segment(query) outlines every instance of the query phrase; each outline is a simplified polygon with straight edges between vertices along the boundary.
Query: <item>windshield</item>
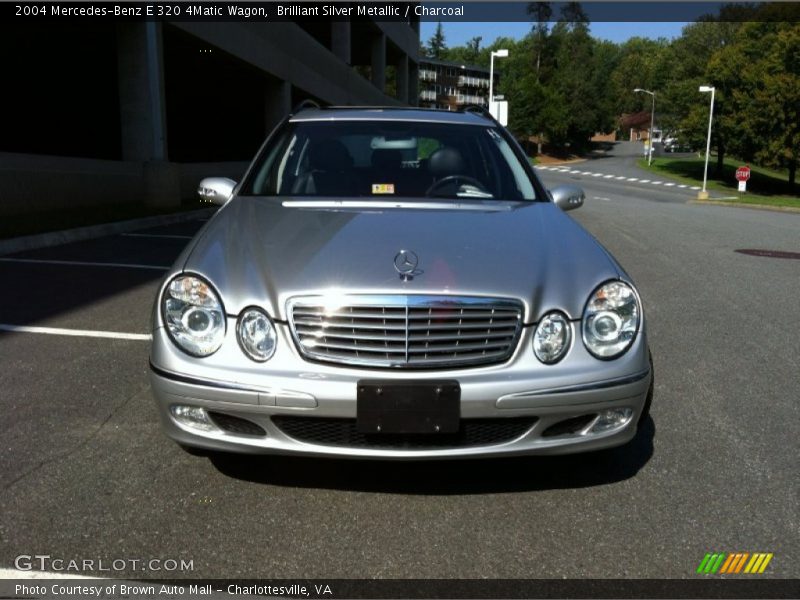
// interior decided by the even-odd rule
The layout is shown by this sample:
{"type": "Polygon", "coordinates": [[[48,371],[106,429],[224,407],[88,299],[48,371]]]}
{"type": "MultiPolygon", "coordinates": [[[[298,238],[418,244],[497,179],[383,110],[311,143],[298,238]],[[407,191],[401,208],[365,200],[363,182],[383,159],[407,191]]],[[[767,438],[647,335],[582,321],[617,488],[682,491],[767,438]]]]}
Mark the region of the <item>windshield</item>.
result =
{"type": "Polygon", "coordinates": [[[536,193],[531,177],[505,138],[493,127],[422,122],[350,121],[289,122],[260,156],[240,195],[296,197],[353,197],[378,199],[391,197],[520,200],[536,200],[536,193]]]}

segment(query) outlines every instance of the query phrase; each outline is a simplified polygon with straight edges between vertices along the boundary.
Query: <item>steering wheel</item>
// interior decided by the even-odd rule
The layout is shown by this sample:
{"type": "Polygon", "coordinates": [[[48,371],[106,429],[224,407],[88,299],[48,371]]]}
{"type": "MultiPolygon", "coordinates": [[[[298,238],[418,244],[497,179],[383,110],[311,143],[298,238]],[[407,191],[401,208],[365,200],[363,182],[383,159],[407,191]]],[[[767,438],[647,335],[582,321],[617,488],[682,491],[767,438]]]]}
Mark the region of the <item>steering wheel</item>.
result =
{"type": "Polygon", "coordinates": [[[447,176],[435,182],[426,190],[425,195],[429,196],[433,195],[433,192],[447,184],[457,181],[461,181],[475,186],[482,191],[487,192],[485,186],[478,180],[472,177],[456,174],[447,176]]]}

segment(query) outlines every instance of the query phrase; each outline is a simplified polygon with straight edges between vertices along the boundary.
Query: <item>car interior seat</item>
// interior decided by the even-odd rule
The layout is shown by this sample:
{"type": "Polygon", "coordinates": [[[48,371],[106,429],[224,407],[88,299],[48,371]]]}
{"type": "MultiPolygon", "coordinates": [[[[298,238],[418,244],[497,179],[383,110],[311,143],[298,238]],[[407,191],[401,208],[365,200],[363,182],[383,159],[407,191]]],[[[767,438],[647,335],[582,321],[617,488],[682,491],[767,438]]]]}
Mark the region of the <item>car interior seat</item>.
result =
{"type": "Polygon", "coordinates": [[[341,196],[356,195],[356,181],[353,175],[353,159],[345,145],[337,140],[326,140],[312,145],[309,149],[309,170],[298,177],[291,189],[294,195],[322,195],[341,196]]]}

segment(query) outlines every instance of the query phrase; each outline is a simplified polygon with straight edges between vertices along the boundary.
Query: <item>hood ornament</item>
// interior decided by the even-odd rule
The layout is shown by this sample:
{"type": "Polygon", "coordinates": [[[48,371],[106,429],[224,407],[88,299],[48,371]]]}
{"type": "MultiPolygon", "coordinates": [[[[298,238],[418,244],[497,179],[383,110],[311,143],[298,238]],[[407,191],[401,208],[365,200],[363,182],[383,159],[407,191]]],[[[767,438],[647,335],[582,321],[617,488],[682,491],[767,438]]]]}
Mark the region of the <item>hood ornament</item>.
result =
{"type": "Polygon", "coordinates": [[[422,273],[422,271],[417,268],[419,261],[418,256],[412,251],[403,249],[394,256],[394,267],[403,281],[410,281],[414,276],[422,273]]]}

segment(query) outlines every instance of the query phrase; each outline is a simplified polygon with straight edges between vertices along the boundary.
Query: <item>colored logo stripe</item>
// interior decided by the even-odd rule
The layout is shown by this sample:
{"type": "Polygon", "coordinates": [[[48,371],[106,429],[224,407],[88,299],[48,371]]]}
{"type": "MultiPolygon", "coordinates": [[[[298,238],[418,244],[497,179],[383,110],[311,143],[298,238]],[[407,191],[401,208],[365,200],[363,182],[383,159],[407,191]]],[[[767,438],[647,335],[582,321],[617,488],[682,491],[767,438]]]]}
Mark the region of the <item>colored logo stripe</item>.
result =
{"type": "Polygon", "coordinates": [[[764,572],[767,566],[773,557],[773,553],[756,553],[752,554],[744,552],[738,553],[706,553],[696,571],[699,574],[737,574],[741,573],[748,574],[760,574],[764,572]]]}

